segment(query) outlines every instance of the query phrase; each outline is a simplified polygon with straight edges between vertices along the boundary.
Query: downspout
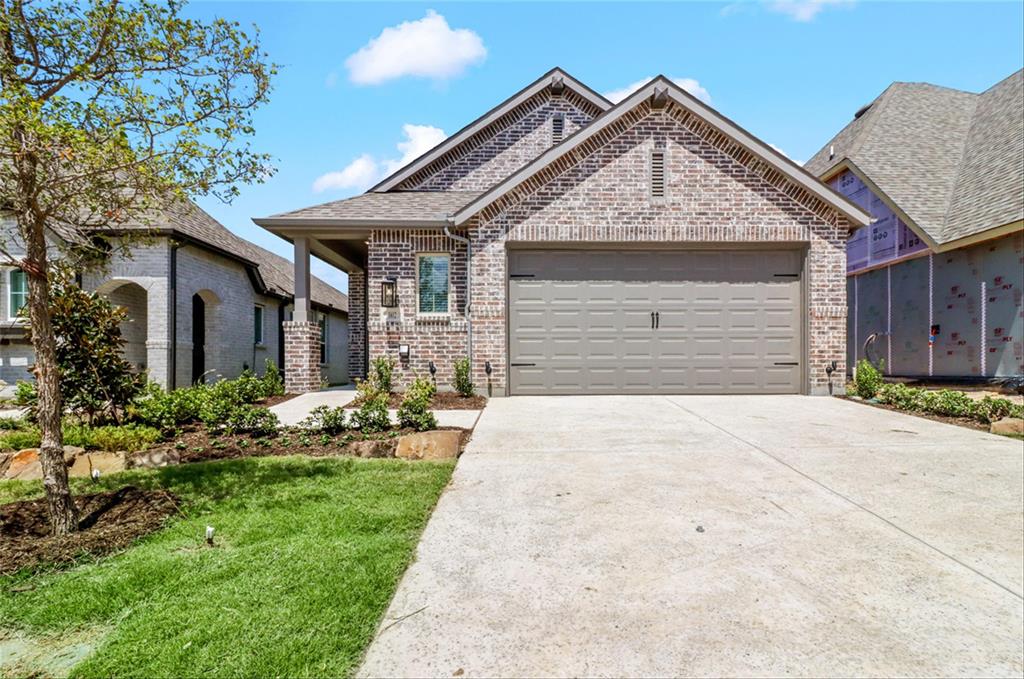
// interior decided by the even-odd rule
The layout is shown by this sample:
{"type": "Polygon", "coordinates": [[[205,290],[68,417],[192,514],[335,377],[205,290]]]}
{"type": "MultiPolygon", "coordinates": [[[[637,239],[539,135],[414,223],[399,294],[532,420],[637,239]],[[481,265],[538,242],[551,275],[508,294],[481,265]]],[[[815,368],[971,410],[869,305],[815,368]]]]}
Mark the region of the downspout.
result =
{"type": "Polygon", "coordinates": [[[185,243],[178,241],[171,241],[169,257],[169,285],[170,289],[169,332],[169,372],[168,381],[169,391],[176,389],[177,361],[177,252],[179,248],[184,247],[185,243]]]}
{"type": "Polygon", "coordinates": [[[466,245],[467,253],[466,308],[465,312],[467,324],[467,352],[472,372],[473,358],[472,325],[472,312],[471,308],[472,292],[472,249],[471,242],[469,238],[452,233],[450,229],[454,222],[453,218],[447,217],[448,224],[446,224],[443,231],[446,237],[466,245]]]}
{"type": "Polygon", "coordinates": [[[285,343],[283,323],[285,322],[286,314],[285,310],[286,304],[286,300],[280,300],[278,307],[278,322],[277,326],[278,336],[278,368],[281,375],[284,373],[285,349],[285,343]]]}

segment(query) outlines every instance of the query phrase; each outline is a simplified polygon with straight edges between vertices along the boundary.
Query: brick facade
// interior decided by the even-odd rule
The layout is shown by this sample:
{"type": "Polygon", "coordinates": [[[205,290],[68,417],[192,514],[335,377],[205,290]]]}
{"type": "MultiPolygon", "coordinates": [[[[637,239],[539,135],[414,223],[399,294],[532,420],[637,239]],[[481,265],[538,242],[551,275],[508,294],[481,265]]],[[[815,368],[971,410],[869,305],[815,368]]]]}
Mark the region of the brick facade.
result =
{"type": "MultiPolygon", "coordinates": [[[[847,221],[830,206],[800,188],[768,164],[682,108],[670,103],[666,109],[652,110],[644,103],[485,209],[465,231],[473,240],[473,290],[474,382],[485,386],[484,361],[491,361],[493,390],[499,395],[506,389],[506,267],[508,243],[649,243],[654,247],[667,243],[778,243],[806,248],[807,383],[811,393],[828,393],[829,386],[824,367],[836,360],[838,377],[845,374],[846,292],[844,270],[847,221]],[[652,202],[649,190],[649,157],[655,147],[666,152],[667,197],[652,202]]],[[[398,343],[410,343],[412,360],[397,373],[402,381],[423,370],[430,359],[439,365],[438,384],[447,382],[453,360],[465,352],[465,249],[439,232],[428,233],[374,230],[369,241],[368,282],[372,292],[386,276],[398,279],[401,306],[394,314],[385,313],[372,293],[368,301],[369,356],[386,352],[396,357],[398,343]],[[452,252],[454,313],[448,322],[419,321],[415,313],[415,257],[417,252],[452,252]]],[[[435,175],[410,186],[466,187],[475,173],[434,168],[435,175]]],[[[832,380],[836,394],[842,391],[842,378],[832,380]]]]}
{"type": "Polygon", "coordinates": [[[289,393],[303,393],[320,390],[322,378],[320,362],[320,327],[314,322],[286,321],[284,325],[285,344],[285,390],[289,393]]]}
{"type": "Polygon", "coordinates": [[[349,287],[348,291],[349,303],[348,367],[348,375],[353,379],[366,377],[367,356],[366,351],[366,319],[365,315],[367,295],[365,272],[351,272],[349,276],[349,287]]]}

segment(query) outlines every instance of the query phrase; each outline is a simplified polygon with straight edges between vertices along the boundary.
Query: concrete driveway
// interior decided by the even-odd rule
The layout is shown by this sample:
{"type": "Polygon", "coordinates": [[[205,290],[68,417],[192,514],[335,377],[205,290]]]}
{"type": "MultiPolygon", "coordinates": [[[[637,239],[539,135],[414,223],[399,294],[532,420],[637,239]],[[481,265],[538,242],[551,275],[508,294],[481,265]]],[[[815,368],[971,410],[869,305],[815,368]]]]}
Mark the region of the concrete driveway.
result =
{"type": "Polygon", "coordinates": [[[360,672],[369,676],[1008,675],[1024,673],[1024,500],[1022,490],[1024,443],[836,399],[805,397],[608,397],[516,397],[491,401],[432,518],[360,672]]]}

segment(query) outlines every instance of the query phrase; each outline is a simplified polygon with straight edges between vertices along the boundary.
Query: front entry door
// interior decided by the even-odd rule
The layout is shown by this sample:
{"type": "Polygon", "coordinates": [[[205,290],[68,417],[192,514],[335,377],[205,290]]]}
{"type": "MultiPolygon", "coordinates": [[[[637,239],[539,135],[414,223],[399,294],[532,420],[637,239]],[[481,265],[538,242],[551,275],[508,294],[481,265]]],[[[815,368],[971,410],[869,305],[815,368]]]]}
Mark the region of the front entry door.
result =
{"type": "Polygon", "coordinates": [[[205,303],[200,295],[196,294],[192,299],[192,384],[206,380],[203,376],[206,370],[205,365],[205,303]]]}

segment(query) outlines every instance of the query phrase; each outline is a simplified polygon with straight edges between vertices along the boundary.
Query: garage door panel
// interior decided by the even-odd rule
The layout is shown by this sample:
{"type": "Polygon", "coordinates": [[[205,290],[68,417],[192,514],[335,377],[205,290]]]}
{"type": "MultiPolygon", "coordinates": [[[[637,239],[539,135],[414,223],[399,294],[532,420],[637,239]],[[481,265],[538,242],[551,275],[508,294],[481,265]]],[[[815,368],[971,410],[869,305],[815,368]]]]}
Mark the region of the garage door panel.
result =
{"type": "Polygon", "coordinates": [[[635,393],[799,393],[802,323],[800,282],[801,254],[795,251],[550,251],[511,251],[509,295],[510,390],[513,394],[635,393]],[[651,328],[653,311],[658,312],[658,328],[651,328]]]}

